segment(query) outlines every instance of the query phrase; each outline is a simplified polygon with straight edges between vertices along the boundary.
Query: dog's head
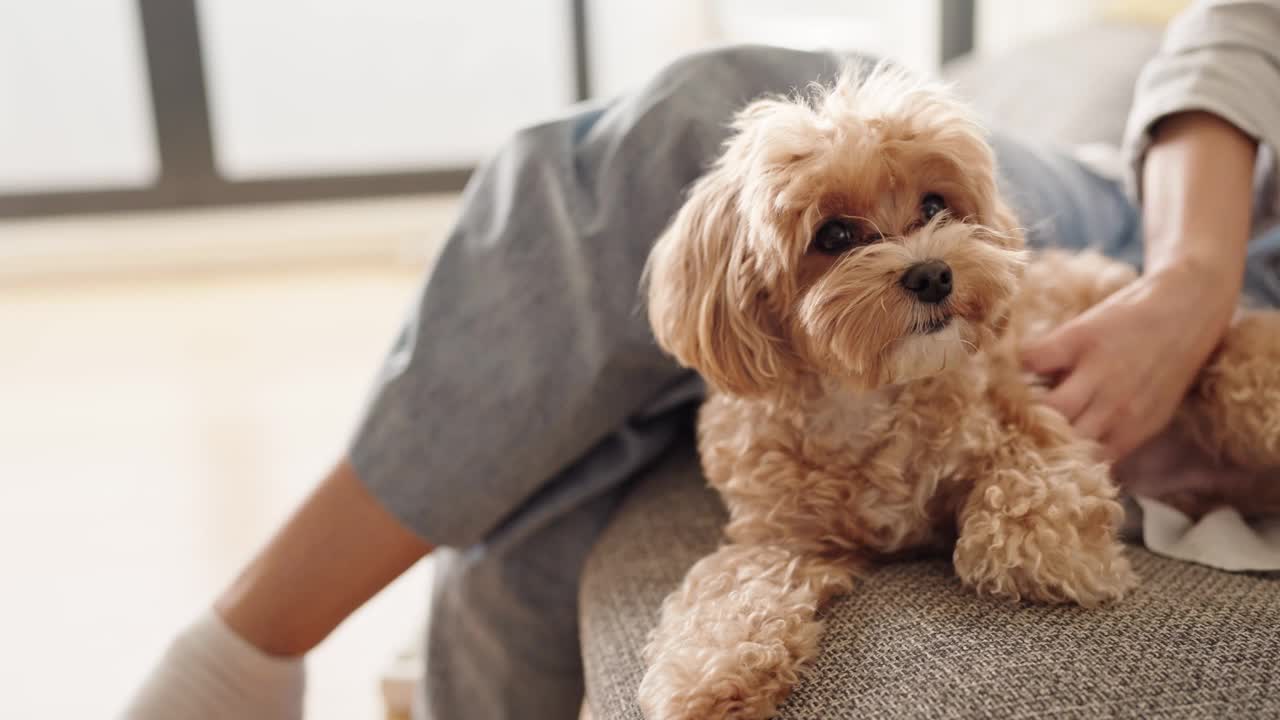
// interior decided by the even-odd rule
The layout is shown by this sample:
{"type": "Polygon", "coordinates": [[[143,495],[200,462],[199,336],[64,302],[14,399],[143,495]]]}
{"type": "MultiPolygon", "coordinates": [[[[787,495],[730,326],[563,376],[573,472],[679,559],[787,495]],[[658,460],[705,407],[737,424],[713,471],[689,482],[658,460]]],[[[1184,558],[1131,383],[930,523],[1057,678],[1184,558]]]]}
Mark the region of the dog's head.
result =
{"type": "Polygon", "coordinates": [[[862,75],[849,70],[832,86],[803,99],[759,99],[738,114],[721,158],[692,188],[688,200],[652,251],[648,269],[649,320],[661,346],[724,392],[754,396],[779,390],[803,374],[831,377],[864,389],[932,375],[976,352],[1002,330],[1022,264],[1022,237],[1014,218],[998,196],[992,152],[970,114],[942,88],[881,65],[862,75]]]}

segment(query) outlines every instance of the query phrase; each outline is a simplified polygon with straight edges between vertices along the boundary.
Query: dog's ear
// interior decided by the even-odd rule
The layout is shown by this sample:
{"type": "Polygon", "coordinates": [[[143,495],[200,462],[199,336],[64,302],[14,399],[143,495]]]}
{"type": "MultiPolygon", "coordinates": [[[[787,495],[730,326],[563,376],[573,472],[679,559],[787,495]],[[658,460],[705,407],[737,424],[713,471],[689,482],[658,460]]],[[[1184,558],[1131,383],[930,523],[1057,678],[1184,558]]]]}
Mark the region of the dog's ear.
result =
{"type": "Polygon", "coordinates": [[[714,387],[735,395],[757,395],[786,375],[785,351],[770,318],[765,282],[752,249],[749,224],[740,205],[741,174],[730,171],[731,163],[721,163],[693,185],[688,199],[652,251],[646,271],[649,321],[659,345],[684,365],[698,371],[714,387]]]}

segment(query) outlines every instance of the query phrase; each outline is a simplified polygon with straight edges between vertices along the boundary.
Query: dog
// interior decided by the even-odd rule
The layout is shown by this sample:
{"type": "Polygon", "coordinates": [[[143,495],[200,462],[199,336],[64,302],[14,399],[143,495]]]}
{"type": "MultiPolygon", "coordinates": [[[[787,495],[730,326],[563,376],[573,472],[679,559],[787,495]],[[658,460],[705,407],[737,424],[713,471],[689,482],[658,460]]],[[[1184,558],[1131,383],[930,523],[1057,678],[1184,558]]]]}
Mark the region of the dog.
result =
{"type": "MultiPolygon", "coordinates": [[[[941,86],[882,66],[844,72],[834,84],[802,97],[756,99],[736,116],[719,160],[691,188],[686,202],[652,250],[646,272],[648,317],[660,347],[704,378],[710,391],[698,415],[698,444],[705,475],[729,508],[724,544],[694,565],[665,604],[644,653],[648,667],[639,689],[640,705],[650,720],[772,717],[818,650],[820,607],[852,588],[869,563],[919,550],[950,550],[958,578],[979,593],[1021,601],[1095,606],[1121,598],[1137,582],[1116,532],[1123,515],[1111,469],[1060,414],[1037,401],[1044,389],[1024,375],[1016,354],[1020,344],[1063,323],[1136,279],[1135,270],[1094,253],[1029,255],[1017,219],[998,191],[993,154],[972,114],[941,86]]],[[[1241,314],[1182,406],[1178,431],[1209,465],[1230,464],[1249,476],[1280,465],[1280,316],[1256,311],[1241,314]]],[[[1178,454],[1157,452],[1148,470],[1178,454]]]]}

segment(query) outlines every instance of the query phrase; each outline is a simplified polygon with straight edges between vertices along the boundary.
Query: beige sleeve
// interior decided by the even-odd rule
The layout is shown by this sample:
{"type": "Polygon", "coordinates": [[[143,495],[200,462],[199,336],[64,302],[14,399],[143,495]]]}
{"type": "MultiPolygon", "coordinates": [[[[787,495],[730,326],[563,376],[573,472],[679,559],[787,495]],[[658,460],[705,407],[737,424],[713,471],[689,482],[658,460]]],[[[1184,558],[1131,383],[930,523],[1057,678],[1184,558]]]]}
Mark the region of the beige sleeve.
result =
{"type": "Polygon", "coordinates": [[[1163,117],[1182,111],[1201,110],[1216,114],[1258,140],[1262,147],[1256,186],[1260,195],[1257,210],[1261,216],[1275,216],[1280,209],[1276,178],[1276,148],[1280,146],[1280,0],[1202,0],[1194,3],[1169,24],[1160,52],[1144,67],[1136,87],[1134,103],[1127,123],[1123,151],[1126,162],[1127,186],[1132,196],[1140,200],[1140,179],[1153,125],[1163,117]]]}

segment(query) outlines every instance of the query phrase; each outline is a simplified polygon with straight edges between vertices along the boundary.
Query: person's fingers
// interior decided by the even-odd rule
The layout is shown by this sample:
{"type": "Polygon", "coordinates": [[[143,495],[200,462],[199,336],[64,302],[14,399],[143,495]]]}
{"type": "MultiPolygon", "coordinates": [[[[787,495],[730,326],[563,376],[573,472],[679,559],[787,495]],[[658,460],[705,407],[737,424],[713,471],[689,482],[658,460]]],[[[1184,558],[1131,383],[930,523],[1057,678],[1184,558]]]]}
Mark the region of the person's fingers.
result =
{"type": "Polygon", "coordinates": [[[1131,425],[1119,424],[1106,436],[1102,443],[1104,456],[1107,461],[1114,463],[1122,460],[1138,448],[1147,439],[1147,434],[1140,428],[1131,425]]]}
{"type": "Polygon", "coordinates": [[[1114,422],[1114,402],[1104,393],[1095,393],[1086,406],[1073,420],[1072,425],[1078,435],[1099,442],[1103,442],[1103,438],[1108,437],[1114,422]]]}
{"type": "Polygon", "coordinates": [[[1164,402],[1129,404],[1122,405],[1114,412],[1111,428],[1106,434],[1104,444],[1108,459],[1114,462],[1123,459],[1151,440],[1169,426],[1173,419],[1184,393],[1180,392],[1175,395],[1167,395],[1164,402]]]}
{"type": "Polygon", "coordinates": [[[1100,379],[1096,370],[1087,361],[1083,361],[1070,372],[1062,382],[1045,395],[1043,402],[1058,411],[1074,424],[1089,405],[1097,393],[1100,379]]]}
{"type": "Polygon", "coordinates": [[[1050,375],[1071,368],[1079,357],[1079,347],[1076,326],[1067,324],[1028,344],[1021,351],[1020,358],[1024,368],[1039,375],[1050,375]]]}

